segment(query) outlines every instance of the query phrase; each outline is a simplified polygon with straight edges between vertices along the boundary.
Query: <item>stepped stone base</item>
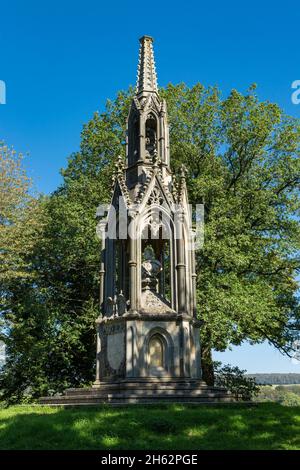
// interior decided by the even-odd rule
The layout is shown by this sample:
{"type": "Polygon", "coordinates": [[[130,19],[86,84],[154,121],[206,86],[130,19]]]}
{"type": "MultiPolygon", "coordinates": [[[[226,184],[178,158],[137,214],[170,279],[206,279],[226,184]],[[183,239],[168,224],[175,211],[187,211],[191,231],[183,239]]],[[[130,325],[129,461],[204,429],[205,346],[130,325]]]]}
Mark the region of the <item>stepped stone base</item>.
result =
{"type": "Polygon", "coordinates": [[[128,404],[183,403],[204,403],[235,402],[233,397],[225,388],[207,386],[203,381],[188,379],[146,378],[140,379],[121,380],[116,382],[103,382],[99,385],[95,385],[89,388],[77,388],[67,389],[63,395],[58,395],[50,397],[43,397],[39,399],[39,404],[58,406],[56,405],[69,406],[109,404],[115,405],[122,404],[128,404]]]}

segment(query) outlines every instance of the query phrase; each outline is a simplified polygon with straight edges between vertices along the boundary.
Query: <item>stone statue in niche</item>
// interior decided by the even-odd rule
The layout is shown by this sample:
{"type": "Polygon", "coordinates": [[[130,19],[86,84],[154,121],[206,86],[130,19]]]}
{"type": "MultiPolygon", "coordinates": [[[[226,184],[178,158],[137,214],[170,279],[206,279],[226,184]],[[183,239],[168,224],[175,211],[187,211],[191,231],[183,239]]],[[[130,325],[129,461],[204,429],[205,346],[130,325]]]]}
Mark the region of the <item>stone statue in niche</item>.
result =
{"type": "Polygon", "coordinates": [[[156,126],[156,122],[153,116],[149,114],[146,124],[146,138],[145,142],[146,146],[146,151],[148,155],[149,156],[153,156],[155,152],[157,149],[157,145],[156,126]]]}
{"type": "Polygon", "coordinates": [[[107,316],[111,316],[114,315],[115,311],[115,302],[113,298],[112,297],[108,297],[107,300],[107,316]]]}
{"type": "Polygon", "coordinates": [[[126,313],[127,307],[127,303],[124,295],[122,291],[117,297],[117,305],[118,315],[122,315],[126,313]]]}
{"type": "Polygon", "coordinates": [[[155,258],[153,250],[150,247],[145,249],[144,254],[144,260],[142,264],[142,286],[143,290],[151,290],[156,292],[158,283],[158,275],[162,270],[162,266],[160,262],[155,258]]]}
{"type": "Polygon", "coordinates": [[[144,250],[143,255],[143,261],[141,266],[142,282],[142,292],[141,299],[142,311],[155,315],[158,314],[166,314],[174,312],[171,307],[170,303],[158,292],[159,280],[159,275],[163,270],[161,262],[157,260],[152,246],[148,245],[144,250]]]}

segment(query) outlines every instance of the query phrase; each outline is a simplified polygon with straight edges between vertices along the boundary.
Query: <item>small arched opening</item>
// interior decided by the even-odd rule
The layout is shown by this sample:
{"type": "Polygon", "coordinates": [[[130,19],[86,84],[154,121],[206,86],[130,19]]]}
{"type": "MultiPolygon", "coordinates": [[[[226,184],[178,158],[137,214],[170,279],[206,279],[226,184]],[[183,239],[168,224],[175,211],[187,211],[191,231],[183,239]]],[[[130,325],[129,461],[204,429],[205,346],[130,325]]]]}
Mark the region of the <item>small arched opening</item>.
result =
{"type": "Polygon", "coordinates": [[[164,369],[164,347],[163,342],[160,336],[158,335],[154,335],[151,339],[149,343],[149,352],[150,370],[164,369]]]}
{"type": "Polygon", "coordinates": [[[157,121],[154,115],[153,114],[149,114],[146,121],[145,128],[145,145],[146,155],[149,156],[153,156],[155,152],[157,149],[157,121]]]}
{"type": "Polygon", "coordinates": [[[129,119],[128,126],[128,166],[132,165],[138,160],[139,156],[139,151],[140,149],[139,142],[140,126],[139,117],[136,113],[132,113],[129,119]]]}
{"type": "Polygon", "coordinates": [[[147,371],[147,375],[157,377],[171,375],[173,374],[174,365],[173,350],[173,345],[172,340],[170,336],[166,331],[161,328],[157,327],[150,332],[147,339],[146,343],[147,371]]]}
{"type": "MultiPolygon", "coordinates": [[[[173,236],[173,223],[169,216],[166,212],[162,205],[151,205],[144,214],[141,223],[141,261],[143,264],[146,259],[151,259],[156,265],[152,268],[158,266],[155,275],[156,281],[154,290],[161,300],[165,302],[170,308],[175,309],[176,305],[176,299],[175,292],[176,288],[175,283],[176,282],[174,270],[175,256],[175,246],[173,236]]],[[[142,270],[141,288],[143,291],[143,268],[142,270]]]]}

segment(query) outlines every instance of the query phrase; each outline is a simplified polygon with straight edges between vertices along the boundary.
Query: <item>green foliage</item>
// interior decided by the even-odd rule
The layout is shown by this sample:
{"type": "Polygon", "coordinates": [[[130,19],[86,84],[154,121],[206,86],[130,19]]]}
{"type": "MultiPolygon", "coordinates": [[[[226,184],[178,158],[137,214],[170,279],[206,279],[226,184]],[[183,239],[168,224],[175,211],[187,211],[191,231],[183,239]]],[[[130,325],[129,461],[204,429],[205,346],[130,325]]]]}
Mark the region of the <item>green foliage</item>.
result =
{"type": "MultiPolygon", "coordinates": [[[[259,101],[253,88],[244,95],[235,90],[223,100],[218,90],[198,84],[191,88],[181,84],[160,91],[167,101],[170,127],[171,161],[174,174],[183,162],[188,170],[188,186],[191,204],[205,203],[205,245],[197,254],[198,315],[205,322],[201,332],[204,370],[212,370],[211,349],[223,350],[231,344],[239,345],[245,340],[255,343],[267,340],[280,349],[288,352],[295,333],[299,328],[299,307],[295,277],[299,266],[299,247],[300,241],[299,204],[300,163],[299,154],[300,132],[299,122],[284,115],[277,105],[259,101]]],[[[18,400],[25,395],[35,396],[90,382],[94,374],[95,342],[94,321],[98,313],[99,242],[95,234],[95,212],[99,203],[109,201],[112,183],[112,174],[117,156],[125,154],[125,124],[132,94],[130,90],[119,93],[115,101],[110,101],[102,114],[96,113],[82,130],[80,150],[69,158],[68,165],[62,172],[65,181],[55,193],[39,202],[43,221],[40,232],[34,232],[30,249],[26,254],[26,266],[32,277],[21,276],[16,283],[12,279],[5,287],[2,315],[5,325],[8,361],[0,380],[0,387],[7,396],[18,400]]]]}
{"type": "Polygon", "coordinates": [[[226,388],[233,394],[236,400],[249,401],[253,399],[259,392],[259,388],[255,381],[255,379],[245,376],[246,371],[242,370],[235,366],[227,365],[222,366],[221,362],[214,362],[215,370],[215,384],[226,388]]]}
{"type": "Polygon", "coordinates": [[[297,395],[300,395],[300,384],[296,385],[280,386],[275,387],[277,388],[275,389],[278,391],[286,391],[291,392],[297,395]]]}
{"type": "Polygon", "coordinates": [[[276,388],[269,385],[259,386],[259,392],[257,395],[256,399],[258,402],[271,401],[279,401],[278,398],[278,393],[276,390],[276,388]]]}
{"type": "Polygon", "coordinates": [[[285,406],[293,407],[300,406],[300,399],[299,395],[296,394],[291,392],[289,392],[285,394],[281,402],[282,405],[285,406]]]}
{"type": "Polygon", "coordinates": [[[279,386],[273,387],[268,385],[259,387],[259,393],[257,394],[256,401],[261,402],[278,402],[284,406],[300,406],[300,385],[296,386],[297,385],[291,386],[279,386]]]}
{"type": "Polygon", "coordinates": [[[165,92],[170,117],[171,159],[174,169],[182,162],[187,166],[189,175],[189,194],[191,203],[205,202],[205,237],[204,248],[197,253],[198,275],[197,280],[199,313],[204,322],[202,334],[204,372],[206,367],[212,368],[210,353],[212,348],[223,350],[231,344],[239,345],[246,338],[254,343],[267,340],[281,350],[288,351],[295,333],[299,328],[299,305],[296,293],[297,287],[295,277],[299,269],[299,201],[300,163],[299,154],[300,132],[299,121],[285,116],[277,105],[266,102],[260,102],[252,87],[245,96],[233,89],[229,97],[222,101],[217,89],[206,89],[199,84],[190,89],[182,85],[175,87],[170,85],[165,92]]]}
{"type": "Polygon", "coordinates": [[[265,403],[248,406],[244,404],[207,406],[165,405],[160,406],[100,407],[85,407],[68,409],[36,406],[15,406],[0,410],[0,450],[28,449],[35,450],[86,450],[91,449],[100,450],[104,449],[112,451],[117,450],[214,450],[228,449],[243,450],[300,450],[300,407],[283,407],[276,403],[265,403]]]}
{"type": "Polygon", "coordinates": [[[23,162],[24,158],[22,154],[17,154],[15,150],[9,147],[0,140],[0,296],[5,295],[7,283],[21,279],[26,276],[31,276],[26,257],[31,251],[35,241],[36,237],[40,233],[43,222],[37,201],[32,194],[32,183],[25,170],[23,162]]]}

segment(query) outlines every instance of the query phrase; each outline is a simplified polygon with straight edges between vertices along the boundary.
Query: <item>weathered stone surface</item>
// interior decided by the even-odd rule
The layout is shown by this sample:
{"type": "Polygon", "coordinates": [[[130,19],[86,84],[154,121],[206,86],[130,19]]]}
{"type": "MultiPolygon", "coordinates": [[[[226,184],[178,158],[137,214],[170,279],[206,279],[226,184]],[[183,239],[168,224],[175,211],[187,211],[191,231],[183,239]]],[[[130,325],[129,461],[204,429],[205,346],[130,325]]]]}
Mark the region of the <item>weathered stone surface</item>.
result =
{"type": "Polygon", "coordinates": [[[119,381],[114,383],[108,382],[102,382],[99,387],[90,388],[72,389],[66,390],[64,395],[51,397],[47,397],[40,399],[40,403],[50,405],[74,406],[89,405],[97,405],[102,403],[106,403],[118,405],[125,404],[151,403],[153,404],[162,402],[169,403],[175,403],[173,402],[199,404],[229,403],[235,400],[224,388],[216,387],[209,387],[200,381],[164,378],[148,378],[146,379],[134,379],[119,381]]]}
{"type": "Polygon", "coordinates": [[[107,358],[108,362],[112,369],[118,370],[123,361],[125,357],[124,338],[124,332],[119,333],[111,334],[107,335],[107,358]]]}
{"type": "Polygon", "coordinates": [[[127,124],[127,155],[126,166],[120,157],[117,164],[115,189],[112,199],[113,209],[107,220],[113,219],[116,212],[117,227],[122,219],[121,207],[128,208],[128,239],[116,240],[112,237],[106,238],[104,247],[103,284],[99,292],[104,292],[102,308],[103,319],[97,321],[98,333],[97,370],[96,385],[102,379],[115,381],[127,377],[137,378],[154,376],[201,379],[199,328],[196,319],[193,252],[188,246],[192,232],[188,211],[188,201],[184,169],[180,172],[175,191],[170,167],[169,140],[166,103],[160,98],[157,87],[152,40],[150,36],[144,36],[141,40],[136,94],[132,101],[127,124]],[[158,352],[155,357],[152,351],[155,343],[158,352]],[[159,356],[159,366],[154,364],[159,356]]]}
{"type": "Polygon", "coordinates": [[[97,355],[97,359],[99,362],[99,375],[98,380],[105,378],[110,379],[124,378],[126,374],[125,364],[126,362],[125,352],[126,348],[126,338],[125,331],[126,333],[125,321],[120,318],[116,317],[107,321],[101,321],[98,325],[99,350],[97,355]]]}
{"type": "Polygon", "coordinates": [[[166,300],[157,293],[150,290],[144,290],[141,295],[142,302],[141,303],[141,313],[147,313],[155,315],[156,314],[167,315],[175,312],[171,307],[166,301],[166,300]]]}

